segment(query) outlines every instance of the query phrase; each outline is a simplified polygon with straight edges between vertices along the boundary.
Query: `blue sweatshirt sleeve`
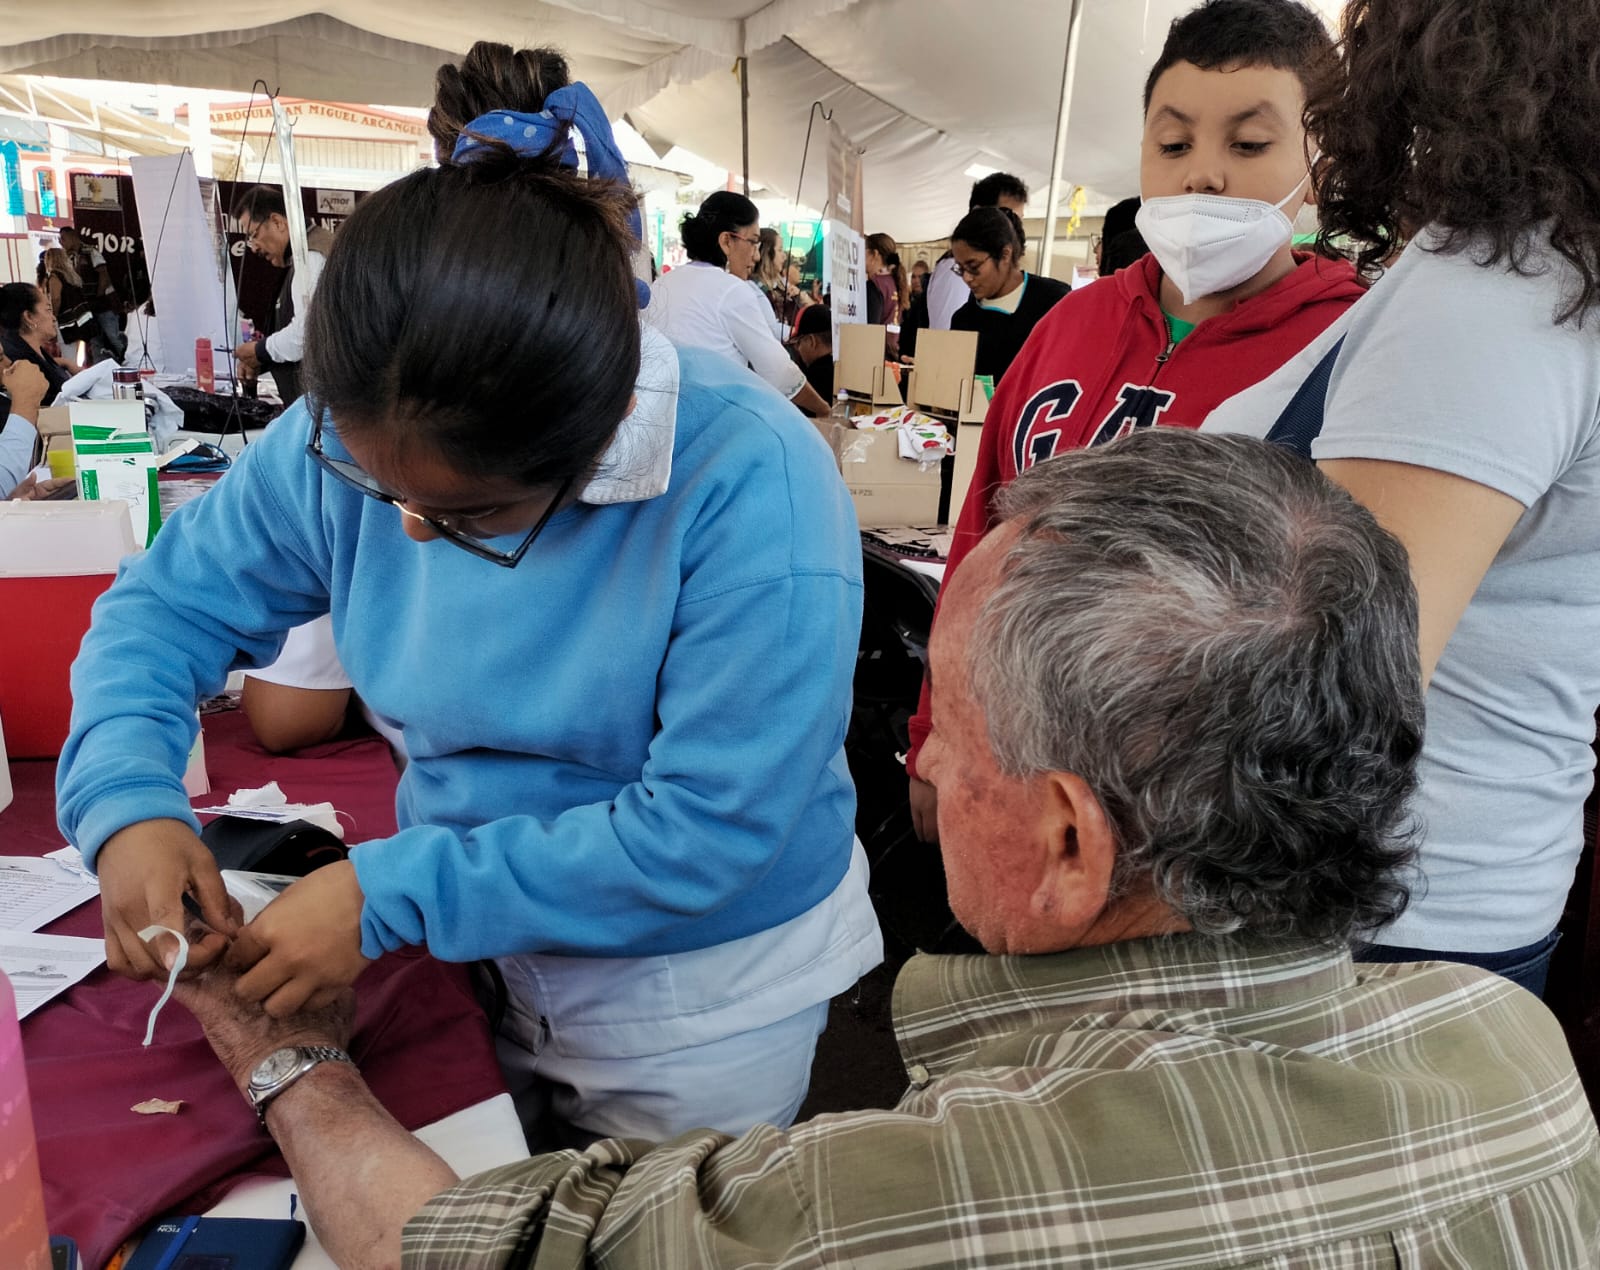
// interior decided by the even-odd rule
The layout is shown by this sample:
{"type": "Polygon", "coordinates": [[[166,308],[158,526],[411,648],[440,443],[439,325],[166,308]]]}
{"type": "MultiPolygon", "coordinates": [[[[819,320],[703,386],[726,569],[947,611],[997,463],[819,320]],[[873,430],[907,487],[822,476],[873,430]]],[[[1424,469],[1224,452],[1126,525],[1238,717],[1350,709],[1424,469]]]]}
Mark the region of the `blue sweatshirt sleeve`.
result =
{"type": "Polygon", "coordinates": [[[366,956],[424,941],[436,956],[457,961],[526,951],[595,956],[656,953],[717,942],[784,921],[829,894],[847,868],[853,834],[853,791],[842,752],[861,620],[860,544],[849,496],[815,431],[796,414],[776,472],[766,451],[729,482],[726,500],[704,507],[688,534],[686,571],[657,685],[658,728],[640,776],[608,801],[576,806],[549,820],[507,816],[460,834],[423,824],[351,851],[365,898],[361,938],[366,956]],[[797,881],[775,900],[769,874],[797,881]]]}
{"type": "Polygon", "coordinates": [[[179,819],[197,828],[181,779],[197,729],[196,704],[222,689],[229,669],[267,664],[276,656],[286,630],[327,611],[326,545],[313,550],[309,529],[320,524],[313,481],[300,474],[297,491],[287,490],[279,475],[302,467],[307,418],[301,406],[275,422],[267,437],[250,447],[214,489],[176,511],[149,551],[125,563],[112,587],[95,603],[91,625],[71,670],[72,720],[57,772],[58,821],[65,838],[79,847],[91,867],[104,840],[128,825],[155,818],[179,819]]]}

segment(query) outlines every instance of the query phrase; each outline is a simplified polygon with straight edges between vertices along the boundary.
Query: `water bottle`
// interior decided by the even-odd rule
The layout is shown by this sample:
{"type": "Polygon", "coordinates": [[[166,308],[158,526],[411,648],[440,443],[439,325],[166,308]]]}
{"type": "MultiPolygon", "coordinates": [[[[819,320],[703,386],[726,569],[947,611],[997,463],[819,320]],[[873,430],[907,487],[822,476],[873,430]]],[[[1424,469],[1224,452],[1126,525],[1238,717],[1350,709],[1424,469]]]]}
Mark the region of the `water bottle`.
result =
{"type": "Polygon", "coordinates": [[[12,1270],[47,1270],[50,1264],[49,1240],[35,1133],[32,1119],[15,997],[9,980],[0,972],[0,1265],[12,1270]]]}
{"type": "Polygon", "coordinates": [[[195,346],[196,384],[200,391],[208,393],[214,392],[215,387],[213,351],[210,339],[202,336],[196,339],[195,346]]]}
{"type": "Polygon", "coordinates": [[[837,394],[836,400],[829,417],[835,423],[846,428],[851,427],[851,406],[848,391],[841,389],[837,394]]]}

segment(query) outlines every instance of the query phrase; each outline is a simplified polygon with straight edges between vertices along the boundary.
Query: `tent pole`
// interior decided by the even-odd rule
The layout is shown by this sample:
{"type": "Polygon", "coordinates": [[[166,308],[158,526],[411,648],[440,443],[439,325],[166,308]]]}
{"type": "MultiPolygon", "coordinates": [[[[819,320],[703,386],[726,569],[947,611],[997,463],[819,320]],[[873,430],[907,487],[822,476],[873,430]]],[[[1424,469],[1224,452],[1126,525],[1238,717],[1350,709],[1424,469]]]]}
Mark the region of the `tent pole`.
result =
{"type": "Polygon", "coordinates": [[[1064,152],[1068,131],[1085,0],[1073,0],[1067,33],[1061,92],[1052,160],[1045,228],[1039,249],[1037,272],[1042,275],[1049,275],[1056,235],[1057,215],[1063,181],[1064,152]]]}
{"type": "Polygon", "coordinates": [[[749,144],[749,96],[747,79],[748,75],[748,56],[741,56],[738,61],[740,91],[742,162],[743,194],[748,198],[750,190],[749,144]]]}

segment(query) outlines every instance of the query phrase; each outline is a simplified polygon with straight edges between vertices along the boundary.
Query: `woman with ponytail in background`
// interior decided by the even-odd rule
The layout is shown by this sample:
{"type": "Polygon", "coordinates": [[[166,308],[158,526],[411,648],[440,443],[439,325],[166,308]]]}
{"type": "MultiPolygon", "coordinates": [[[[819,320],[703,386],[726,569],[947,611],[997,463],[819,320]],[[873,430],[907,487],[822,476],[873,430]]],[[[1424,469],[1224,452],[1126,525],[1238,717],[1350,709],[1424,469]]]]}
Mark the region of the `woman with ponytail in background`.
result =
{"type": "Polygon", "coordinates": [[[429,124],[441,161],[372,193],[339,232],[310,310],[305,395],[209,494],[179,510],[98,605],[74,670],[76,713],[59,769],[60,824],[100,875],[110,968],[137,978],[165,978],[172,943],[139,935],[152,925],[184,929],[183,893],[196,897],[213,932],[191,945],[191,970],[227,957],[238,996],[281,1018],[337,1001],[371,958],[410,945],[451,961],[494,960],[508,992],[498,1046],[530,1143],[582,1143],[607,1134],[659,1139],[705,1124],[735,1134],[759,1122],[790,1123],[803,1098],[828,1003],[882,957],[843,749],[861,609],[860,549],[852,507],[825,445],[774,395],[725,359],[674,346],[642,323],[632,263],[639,213],[603,110],[556,53],[479,43],[460,66],[442,67],[429,124]],[[409,762],[398,789],[398,831],[300,879],[248,925],[237,924],[181,784],[198,701],[219,692],[229,669],[271,663],[289,629],[330,612],[338,657],[361,700],[400,732],[409,762]]]}
{"type": "Polygon", "coordinates": [[[901,315],[909,308],[910,300],[909,280],[901,263],[896,242],[889,234],[876,233],[865,237],[865,262],[868,279],[868,321],[875,324],[898,325],[901,315]]]}
{"type": "Polygon", "coordinates": [[[951,329],[976,331],[979,337],[974,373],[993,377],[997,385],[1036,325],[1071,288],[1054,278],[1026,273],[1021,264],[1026,240],[1021,222],[1014,212],[1002,207],[981,207],[968,212],[951,235],[952,257],[971,290],[970,299],[952,316],[951,329]]]}
{"type": "Polygon", "coordinates": [[[704,349],[752,370],[798,408],[815,417],[827,416],[830,404],[817,394],[777,337],[772,310],[760,290],[748,283],[760,257],[759,213],[748,197],[724,190],[708,197],[695,214],[685,217],[681,224],[682,241],[691,261],[663,276],[653,287],[648,319],[678,347],[704,349]]]}

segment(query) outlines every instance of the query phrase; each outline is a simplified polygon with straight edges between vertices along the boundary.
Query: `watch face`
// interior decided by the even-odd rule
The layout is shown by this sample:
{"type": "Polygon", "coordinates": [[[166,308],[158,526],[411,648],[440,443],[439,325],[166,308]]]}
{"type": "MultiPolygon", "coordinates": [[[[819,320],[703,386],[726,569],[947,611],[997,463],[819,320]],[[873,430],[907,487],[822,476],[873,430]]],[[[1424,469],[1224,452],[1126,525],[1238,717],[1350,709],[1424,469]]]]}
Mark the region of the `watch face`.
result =
{"type": "Polygon", "coordinates": [[[274,1052],[261,1061],[253,1071],[250,1084],[258,1088],[267,1088],[286,1078],[299,1066],[300,1056],[294,1048],[283,1048],[274,1052]]]}

